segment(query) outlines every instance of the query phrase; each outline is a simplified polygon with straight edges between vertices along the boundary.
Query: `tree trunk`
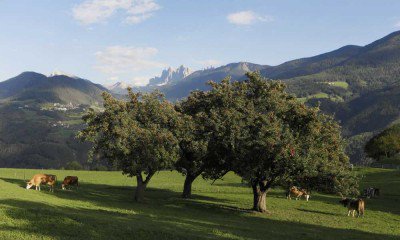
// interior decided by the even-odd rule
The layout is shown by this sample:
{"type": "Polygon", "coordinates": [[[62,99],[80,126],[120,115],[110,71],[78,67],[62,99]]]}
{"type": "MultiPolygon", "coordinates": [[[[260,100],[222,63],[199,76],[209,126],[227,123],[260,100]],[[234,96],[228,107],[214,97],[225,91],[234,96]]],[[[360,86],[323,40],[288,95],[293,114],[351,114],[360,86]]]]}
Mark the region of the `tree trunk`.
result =
{"type": "Polygon", "coordinates": [[[137,186],[135,192],[135,196],[134,198],[136,202],[140,202],[143,198],[145,190],[146,190],[147,184],[146,184],[141,181],[137,180],[137,186]]]}
{"type": "Polygon", "coordinates": [[[151,178],[154,174],[153,172],[149,172],[149,173],[144,181],[141,173],[137,174],[136,179],[137,177],[137,187],[136,187],[134,200],[137,202],[139,202],[143,199],[145,190],[146,190],[147,185],[151,178]]]}
{"type": "Polygon", "coordinates": [[[255,181],[252,183],[253,195],[253,210],[259,212],[265,212],[267,211],[266,206],[266,195],[269,188],[270,183],[268,185],[266,181],[255,181]]]}
{"type": "Polygon", "coordinates": [[[185,198],[191,198],[192,186],[193,181],[196,179],[199,174],[195,175],[189,174],[187,174],[185,179],[183,192],[182,197],[185,198]]]}
{"type": "Polygon", "coordinates": [[[259,192],[254,194],[254,198],[253,209],[255,211],[261,212],[265,212],[267,211],[266,206],[266,192],[261,192],[261,191],[259,192]]]}

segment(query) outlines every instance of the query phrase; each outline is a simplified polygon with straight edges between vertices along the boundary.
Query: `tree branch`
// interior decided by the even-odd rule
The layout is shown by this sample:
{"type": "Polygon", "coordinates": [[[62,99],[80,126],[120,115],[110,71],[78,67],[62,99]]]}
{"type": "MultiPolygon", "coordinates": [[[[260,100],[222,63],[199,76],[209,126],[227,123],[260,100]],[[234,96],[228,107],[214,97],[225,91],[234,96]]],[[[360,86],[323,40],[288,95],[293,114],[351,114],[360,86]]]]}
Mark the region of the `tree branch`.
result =
{"type": "Polygon", "coordinates": [[[146,177],[145,181],[142,183],[147,184],[155,173],[155,171],[150,170],[146,177]]]}

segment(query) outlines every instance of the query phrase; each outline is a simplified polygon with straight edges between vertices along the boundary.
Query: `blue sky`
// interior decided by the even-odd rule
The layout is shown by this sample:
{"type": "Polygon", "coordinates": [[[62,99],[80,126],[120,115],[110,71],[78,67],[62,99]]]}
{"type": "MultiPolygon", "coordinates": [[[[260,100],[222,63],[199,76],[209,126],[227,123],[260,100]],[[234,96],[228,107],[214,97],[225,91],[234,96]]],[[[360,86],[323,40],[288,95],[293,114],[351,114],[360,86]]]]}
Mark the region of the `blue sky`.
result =
{"type": "Polygon", "coordinates": [[[400,29],[400,0],[306,0],[283,0],[279,1],[257,0],[64,0],[0,0],[0,81],[10,78],[24,71],[34,71],[46,74],[58,70],[107,85],[120,81],[141,85],[145,84],[149,78],[160,74],[161,70],[169,66],[176,67],[182,64],[196,70],[212,65],[217,66],[233,62],[246,61],[261,64],[275,65],[292,59],[310,56],[329,51],[348,44],[365,45],[392,32],[400,29]]]}

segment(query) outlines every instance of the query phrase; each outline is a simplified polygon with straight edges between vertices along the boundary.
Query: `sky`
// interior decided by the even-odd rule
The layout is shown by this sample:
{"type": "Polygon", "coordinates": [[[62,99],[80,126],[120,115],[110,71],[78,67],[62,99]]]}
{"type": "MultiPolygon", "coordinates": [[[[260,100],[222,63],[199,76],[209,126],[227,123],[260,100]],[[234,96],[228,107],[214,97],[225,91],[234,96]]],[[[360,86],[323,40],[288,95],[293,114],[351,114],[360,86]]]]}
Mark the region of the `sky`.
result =
{"type": "Polygon", "coordinates": [[[292,59],[311,56],[330,51],[346,45],[365,45],[395,31],[400,30],[400,1],[395,0],[241,0],[58,0],[0,0],[0,81],[6,80],[25,71],[33,71],[49,75],[52,71],[60,71],[106,85],[121,81],[135,85],[145,85],[150,78],[161,74],[162,69],[184,65],[193,70],[198,70],[212,66],[217,67],[228,63],[244,61],[260,64],[276,65],[292,59]]]}

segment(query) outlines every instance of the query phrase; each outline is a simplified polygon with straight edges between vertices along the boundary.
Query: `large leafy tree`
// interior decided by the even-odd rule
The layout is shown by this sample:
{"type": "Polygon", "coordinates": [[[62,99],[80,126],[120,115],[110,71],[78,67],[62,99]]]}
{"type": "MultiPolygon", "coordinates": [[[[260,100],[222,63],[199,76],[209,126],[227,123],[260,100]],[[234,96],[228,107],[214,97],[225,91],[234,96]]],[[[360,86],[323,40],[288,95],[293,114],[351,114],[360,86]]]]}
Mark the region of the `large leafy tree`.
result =
{"type": "Polygon", "coordinates": [[[213,98],[211,110],[207,111],[205,127],[209,134],[208,147],[208,155],[218,163],[207,167],[206,171],[216,175],[225,172],[221,170],[233,170],[252,186],[254,199],[253,209],[261,212],[266,211],[266,194],[271,187],[279,185],[284,186],[291,184],[306,184],[310,178],[314,181],[313,186],[322,188],[322,184],[326,190],[348,193],[350,186],[355,186],[354,179],[348,172],[348,159],[344,152],[344,146],[338,124],[330,117],[319,112],[318,108],[310,108],[300,102],[293,96],[285,92],[285,85],[279,82],[265,80],[257,73],[248,73],[246,81],[232,83],[227,79],[218,84],[212,84],[212,89],[213,98]]]}
{"type": "Polygon", "coordinates": [[[94,142],[93,146],[92,153],[100,153],[112,164],[119,169],[122,169],[122,173],[137,179],[137,186],[135,194],[135,200],[138,201],[142,199],[145,190],[152,176],[159,170],[171,168],[177,160],[179,155],[179,146],[175,131],[180,128],[180,118],[173,105],[164,99],[162,95],[157,92],[146,94],[134,93],[129,89],[128,101],[120,100],[114,98],[108,93],[103,93],[104,105],[105,110],[102,112],[95,112],[92,108],[83,118],[87,127],[77,134],[83,140],[94,142]]]}
{"type": "Polygon", "coordinates": [[[381,160],[384,158],[390,158],[400,153],[400,124],[396,124],[392,126],[371,138],[367,143],[365,147],[365,151],[369,157],[371,157],[377,160],[381,160]]]}
{"type": "Polygon", "coordinates": [[[211,91],[197,91],[193,92],[183,101],[177,103],[176,107],[182,114],[185,123],[183,128],[181,128],[180,140],[181,158],[176,164],[177,170],[186,175],[183,192],[183,197],[187,198],[191,196],[191,187],[194,180],[201,175],[206,179],[218,179],[231,169],[228,160],[229,156],[219,144],[217,149],[213,145],[220,140],[218,136],[222,132],[214,131],[216,126],[224,127],[226,132],[230,128],[237,128],[232,118],[226,115],[230,112],[230,104],[237,103],[229,97],[232,93],[233,88],[230,86],[229,79],[224,79],[221,84],[210,83],[213,87],[211,91]],[[224,119],[224,122],[219,122],[224,119]]]}
{"type": "MultiPolygon", "coordinates": [[[[202,174],[205,169],[205,165],[207,149],[207,139],[205,135],[202,135],[201,126],[195,117],[188,115],[182,115],[183,123],[178,134],[179,138],[180,156],[178,160],[175,165],[175,169],[185,175],[185,181],[183,187],[182,198],[190,198],[192,195],[192,185],[195,179],[202,174]]],[[[178,104],[177,109],[183,113],[183,110],[178,104]]]]}

